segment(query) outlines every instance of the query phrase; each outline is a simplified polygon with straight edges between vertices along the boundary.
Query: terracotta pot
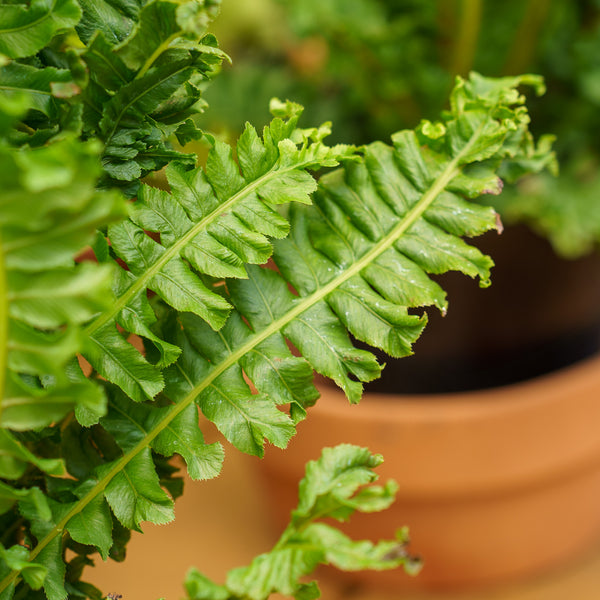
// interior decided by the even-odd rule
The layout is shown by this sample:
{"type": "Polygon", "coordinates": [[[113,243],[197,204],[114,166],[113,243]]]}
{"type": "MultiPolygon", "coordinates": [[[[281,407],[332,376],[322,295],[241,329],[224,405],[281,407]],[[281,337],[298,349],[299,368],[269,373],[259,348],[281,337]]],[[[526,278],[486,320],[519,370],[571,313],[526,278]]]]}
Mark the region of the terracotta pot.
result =
{"type": "Polygon", "coordinates": [[[339,390],[323,387],[323,395],[286,451],[270,448],[263,463],[265,482],[277,501],[275,511],[283,521],[295,503],[296,489],[305,462],[318,456],[322,447],[347,442],[367,446],[387,459],[378,470],[382,479],[393,478],[401,485],[397,501],[389,510],[373,515],[355,515],[348,530],[352,537],[390,538],[398,526],[409,525],[411,532],[411,551],[423,557],[426,567],[414,580],[400,571],[355,575],[359,578],[402,587],[466,587],[519,578],[551,568],[589,549],[600,537],[600,355],[579,364],[527,382],[475,392],[393,397],[389,394],[367,393],[359,406],[350,406],[339,390]]]}

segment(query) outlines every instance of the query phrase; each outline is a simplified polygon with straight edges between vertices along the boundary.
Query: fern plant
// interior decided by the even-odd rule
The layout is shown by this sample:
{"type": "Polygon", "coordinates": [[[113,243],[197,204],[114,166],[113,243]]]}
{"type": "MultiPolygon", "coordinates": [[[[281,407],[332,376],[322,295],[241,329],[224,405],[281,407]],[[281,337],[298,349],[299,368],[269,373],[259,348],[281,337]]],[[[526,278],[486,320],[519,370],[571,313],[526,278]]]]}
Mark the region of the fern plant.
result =
{"type": "MultiPolygon", "coordinates": [[[[498,171],[514,177],[552,162],[552,153],[533,144],[521,84],[544,90],[536,76],[457,79],[448,109],[437,122],[424,121],[416,130],[394,133],[391,145],[379,142],[358,148],[325,143],[330,127],[298,128],[302,108],[291,102],[272,101],[273,120],[260,134],[249,124],[233,148],[197,128],[193,117],[205,108],[200,94],[225,56],[207,29],[219,6],[215,0],[42,0],[28,4],[0,4],[0,176],[2,180],[0,227],[0,598],[103,598],[103,593],[81,579],[96,557],[123,560],[129,534],[143,522],[166,523],[173,519],[173,502],[183,488],[169,457],[180,454],[192,479],[217,477],[225,455],[221,443],[205,444],[197,410],[238,450],[261,457],[266,443],[284,448],[318,396],[312,371],[333,379],[356,404],[364,383],[377,377],[383,368],[370,352],[354,347],[353,337],[396,357],[407,355],[427,321],[420,307],[446,308],[445,293],[429,275],[457,269],[487,285],[492,261],[462,239],[502,227],[495,212],[468,199],[502,191],[498,171]],[[202,166],[181,145],[201,138],[210,148],[202,166]],[[152,174],[164,169],[166,190],[153,186],[152,174]],[[92,247],[95,260],[86,260],[85,249],[92,247]]],[[[406,551],[406,534],[378,543],[352,541],[316,519],[327,516],[345,521],[353,511],[382,510],[393,500],[394,483],[369,487],[381,458],[353,446],[340,446],[309,466],[290,525],[271,553],[259,557],[247,568],[233,571],[223,587],[192,571],[186,585],[189,598],[265,598],[274,590],[305,600],[318,597],[318,587],[299,581],[322,561],[347,569],[417,567],[406,551]]]]}

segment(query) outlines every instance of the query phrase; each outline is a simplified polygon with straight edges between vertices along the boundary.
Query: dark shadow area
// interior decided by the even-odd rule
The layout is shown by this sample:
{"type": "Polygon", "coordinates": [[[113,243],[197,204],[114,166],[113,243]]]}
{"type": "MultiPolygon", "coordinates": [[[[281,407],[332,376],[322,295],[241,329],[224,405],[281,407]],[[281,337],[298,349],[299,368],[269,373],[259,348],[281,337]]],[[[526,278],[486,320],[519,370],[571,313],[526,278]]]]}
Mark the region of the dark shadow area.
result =
{"type": "Polygon", "coordinates": [[[380,354],[380,361],[386,364],[382,377],[366,386],[367,390],[388,393],[435,393],[454,392],[508,385],[560,369],[592,355],[600,350],[600,257],[593,255],[574,261],[558,258],[548,243],[521,226],[510,227],[500,236],[492,233],[482,237],[477,243],[481,250],[494,258],[496,265],[492,271],[492,286],[481,290],[476,282],[454,272],[437,278],[448,294],[449,306],[448,314],[443,318],[436,310],[428,309],[429,323],[422,336],[414,346],[415,355],[394,360],[380,354]]]}

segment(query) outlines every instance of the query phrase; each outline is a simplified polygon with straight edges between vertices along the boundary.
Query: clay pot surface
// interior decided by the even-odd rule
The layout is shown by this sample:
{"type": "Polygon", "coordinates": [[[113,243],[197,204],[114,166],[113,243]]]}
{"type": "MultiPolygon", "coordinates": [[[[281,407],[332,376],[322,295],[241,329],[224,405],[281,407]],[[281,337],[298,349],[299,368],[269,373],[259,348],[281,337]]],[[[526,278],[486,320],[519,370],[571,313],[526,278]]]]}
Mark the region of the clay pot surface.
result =
{"type": "Polygon", "coordinates": [[[347,531],[353,538],[391,538],[398,527],[408,524],[411,532],[411,553],[422,556],[426,565],[414,580],[400,571],[355,575],[399,587],[462,588],[507,581],[547,570],[584,552],[600,539],[600,355],[560,371],[525,382],[499,388],[455,394],[415,395],[365,394],[359,406],[350,406],[340,390],[322,386],[322,396],[285,452],[270,447],[263,464],[266,484],[277,499],[275,511],[284,522],[296,501],[297,485],[307,460],[318,458],[321,448],[344,442],[366,446],[385,457],[385,462],[377,469],[382,480],[393,478],[400,484],[397,502],[388,510],[378,514],[353,516],[347,531]]]}

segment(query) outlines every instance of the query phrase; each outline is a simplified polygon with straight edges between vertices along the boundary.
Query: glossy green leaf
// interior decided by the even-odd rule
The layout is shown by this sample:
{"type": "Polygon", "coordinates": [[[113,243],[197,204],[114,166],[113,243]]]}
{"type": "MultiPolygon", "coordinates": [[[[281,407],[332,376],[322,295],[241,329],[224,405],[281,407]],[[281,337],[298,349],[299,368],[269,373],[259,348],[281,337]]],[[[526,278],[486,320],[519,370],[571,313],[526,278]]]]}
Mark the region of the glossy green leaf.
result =
{"type": "Polygon", "coordinates": [[[420,565],[409,556],[406,548],[407,540],[404,531],[399,532],[397,540],[374,542],[352,540],[333,527],[316,521],[323,518],[346,518],[355,510],[371,512],[385,508],[394,500],[395,487],[389,484],[382,488],[368,486],[377,478],[372,469],[382,462],[381,456],[373,455],[366,449],[348,445],[342,445],[334,448],[326,448],[319,459],[308,464],[306,475],[299,487],[299,506],[292,513],[291,522],[271,551],[255,558],[249,566],[235,569],[229,572],[225,586],[218,586],[195,570],[187,574],[186,587],[190,600],[220,600],[224,598],[248,598],[252,600],[265,600],[274,592],[302,599],[319,598],[319,590],[315,583],[307,584],[300,581],[320,564],[331,564],[343,570],[373,569],[378,570],[391,569],[402,566],[409,572],[416,572],[420,565]],[[380,498],[381,502],[373,502],[373,498],[380,498]]]}
{"type": "MultiPolygon", "coordinates": [[[[123,329],[144,338],[150,342],[158,352],[160,356],[156,361],[156,365],[161,368],[165,367],[173,363],[181,352],[180,348],[161,339],[153,330],[157,320],[155,314],[146,294],[140,291],[121,312],[118,317],[117,322],[123,329]]],[[[114,289],[117,296],[125,292],[136,278],[129,271],[119,270],[115,284],[114,289]]]]}
{"type": "MultiPolygon", "coordinates": [[[[197,408],[191,405],[181,412],[161,430],[151,443],[152,448],[161,455],[168,457],[178,454],[182,456],[186,462],[189,475],[194,479],[211,479],[219,474],[223,460],[223,449],[219,443],[206,444],[199,426],[197,408]]],[[[171,409],[167,407],[158,409],[145,405],[133,403],[121,393],[115,390],[110,397],[108,414],[101,421],[104,428],[111,433],[122,450],[127,452],[144,440],[156,424],[160,425],[166,415],[171,409]]]]}
{"type": "Polygon", "coordinates": [[[308,520],[316,518],[324,513],[339,520],[345,520],[356,510],[371,512],[385,509],[393,502],[397,486],[391,481],[384,487],[371,486],[368,490],[369,499],[358,491],[360,487],[374,482],[378,478],[372,470],[383,462],[381,455],[372,455],[368,449],[347,445],[342,445],[334,448],[325,448],[318,460],[309,462],[306,467],[306,474],[299,486],[299,504],[292,514],[291,525],[299,526],[308,520]]]}
{"type": "Polygon", "coordinates": [[[247,453],[262,456],[265,438],[275,445],[281,448],[285,447],[295,432],[293,425],[289,418],[275,407],[271,401],[264,397],[253,397],[242,376],[241,370],[233,369],[224,373],[201,396],[198,401],[203,414],[209,419],[214,422],[227,439],[239,449],[247,453]]]}
{"type": "Polygon", "coordinates": [[[85,346],[84,324],[111,304],[110,281],[114,270],[108,265],[74,264],[73,256],[94,239],[96,227],[126,214],[123,200],[113,193],[95,193],[94,184],[99,173],[98,148],[95,144],[76,144],[71,136],[42,148],[25,149],[13,154],[0,147],[0,163],[9,170],[1,172],[4,189],[0,233],[3,276],[7,286],[5,297],[7,313],[4,317],[8,336],[4,343],[7,351],[6,362],[9,371],[3,384],[3,398],[0,402],[0,422],[2,426],[21,431],[47,426],[57,421],[74,408],[85,424],[95,422],[103,410],[103,394],[71,366],[76,356],[85,346]],[[41,378],[37,382],[23,376],[41,378]]]}
{"type": "Polygon", "coordinates": [[[98,372],[105,378],[118,384],[133,399],[140,402],[146,399],[152,398],[162,390],[164,384],[162,374],[144,359],[138,350],[125,340],[117,330],[115,323],[111,323],[96,331],[89,341],[84,351],[86,357],[98,372]]]}
{"type": "Polygon", "coordinates": [[[50,2],[46,0],[34,0],[28,5],[11,3],[0,6],[0,53],[12,58],[26,57],[34,54],[48,44],[57,32],[75,26],[81,17],[81,10],[76,0],[57,0],[50,2]]]}
{"type": "Polygon", "coordinates": [[[311,523],[302,533],[297,543],[305,543],[324,548],[325,561],[341,570],[348,571],[371,570],[384,570],[396,568],[402,564],[408,574],[417,575],[421,565],[418,560],[411,558],[406,549],[407,541],[400,530],[398,539],[374,543],[368,540],[354,541],[336,529],[323,523],[311,523]]]}
{"type": "Polygon", "coordinates": [[[258,556],[249,567],[231,570],[228,574],[226,586],[235,595],[249,598],[253,600],[263,600],[269,597],[271,593],[276,592],[286,595],[293,595],[298,585],[298,579],[310,573],[321,563],[322,554],[316,546],[307,552],[293,547],[282,549],[258,556]]]}
{"type": "Polygon", "coordinates": [[[3,138],[10,134],[16,122],[24,116],[32,103],[32,100],[27,93],[22,91],[17,91],[13,94],[4,94],[0,95],[0,136],[3,138]]]}
{"type": "Polygon", "coordinates": [[[115,515],[126,528],[141,531],[140,526],[141,522],[148,521],[158,524],[164,524],[170,522],[174,517],[172,500],[160,487],[149,450],[145,449],[123,467],[116,469],[114,464],[108,464],[99,469],[99,477],[103,476],[112,469],[116,471],[104,491],[104,495],[115,515]]]}
{"type": "Polygon", "coordinates": [[[42,471],[50,474],[59,476],[63,475],[65,470],[63,460],[57,459],[41,458],[37,457],[5,429],[0,429],[0,477],[11,480],[15,480],[21,477],[27,468],[28,464],[32,464],[42,471]]]}
{"type": "Polygon", "coordinates": [[[143,3],[133,0],[116,2],[83,2],[83,18],[79,27],[80,34],[89,46],[82,55],[89,72],[90,84],[84,92],[86,107],[84,111],[85,127],[105,142],[104,166],[106,181],[134,191],[139,187],[138,179],[149,172],[160,169],[175,158],[193,166],[196,157],[174,151],[169,140],[191,116],[202,110],[200,85],[225,55],[217,48],[214,37],[206,34],[206,27],[214,15],[213,2],[158,0],[143,3]]]}
{"type": "Polygon", "coordinates": [[[97,266],[90,263],[85,263],[76,269],[58,269],[41,273],[33,281],[30,274],[22,271],[10,273],[8,283],[10,288],[9,299],[9,313],[13,318],[41,329],[58,327],[68,324],[80,324],[88,321],[106,306],[106,297],[110,295],[111,282],[113,270],[107,265],[97,266]]]}
{"type": "MultiPolygon", "coordinates": [[[[227,439],[239,449],[250,454],[263,455],[265,438],[278,447],[285,447],[294,432],[293,424],[287,415],[276,408],[273,402],[264,396],[253,394],[243,377],[241,369],[237,366],[232,366],[216,379],[196,400],[204,415],[210,420],[214,422],[227,439]]],[[[182,358],[168,373],[167,391],[176,401],[181,396],[185,397],[198,381],[197,376],[203,373],[197,369],[197,364],[205,364],[204,371],[210,370],[209,362],[197,351],[208,351],[214,356],[226,356],[228,352],[227,347],[220,338],[220,334],[213,332],[200,320],[189,317],[185,322],[188,341],[179,341],[184,347],[182,358]]]]}
{"type": "Polygon", "coordinates": [[[186,39],[197,40],[202,38],[210,21],[211,17],[202,4],[192,1],[153,0],[145,5],[140,12],[138,20],[131,34],[118,50],[118,55],[133,71],[146,70],[158,60],[163,53],[176,44],[178,39],[182,41],[186,39]]]}
{"type": "Polygon", "coordinates": [[[108,557],[109,551],[113,543],[112,534],[112,517],[108,506],[104,498],[98,495],[94,500],[84,507],[82,511],[76,513],[66,524],[66,528],[73,540],[82,544],[95,545],[105,561],[108,557]]]}
{"type": "Polygon", "coordinates": [[[53,376],[60,377],[65,365],[81,348],[81,343],[77,331],[73,329],[48,333],[29,327],[17,321],[13,321],[10,325],[7,348],[9,353],[7,362],[10,369],[16,372],[34,375],[43,375],[48,374],[53,376]]]}
{"type": "Polygon", "coordinates": [[[12,62],[0,69],[0,90],[10,98],[17,94],[26,93],[29,99],[29,108],[41,112],[50,119],[56,118],[59,109],[60,99],[53,94],[53,86],[62,83],[67,83],[72,81],[71,73],[67,70],[63,70],[50,67],[39,69],[28,65],[12,62]]]}
{"type": "Polygon", "coordinates": [[[46,498],[41,490],[37,487],[33,487],[26,489],[19,489],[13,488],[4,483],[0,482],[0,513],[5,513],[18,502],[27,499],[36,506],[39,511],[46,511],[46,516],[49,520],[51,513],[46,498]]]}
{"type": "MultiPolygon", "coordinates": [[[[50,223],[39,231],[30,231],[11,226],[7,227],[4,233],[5,264],[12,269],[30,272],[52,268],[61,268],[72,266],[73,256],[83,248],[92,237],[90,233],[98,226],[115,220],[125,213],[122,197],[115,194],[99,194],[86,207],[81,207],[81,211],[73,214],[61,214],[61,224],[50,223]]],[[[41,200],[45,201],[44,195],[40,194],[41,200]]],[[[25,209],[29,202],[25,201],[25,209]]],[[[76,190],[79,195],[81,190],[76,190]]]]}
{"type": "MultiPolygon", "coordinates": [[[[32,589],[38,589],[42,586],[47,574],[47,570],[43,565],[29,561],[29,552],[23,545],[17,545],[6,549],[0,543],[0,558],[3,562],[0,562],[0,576],[5,575],[7,570],[17,570],[21,572],[25,580],[32,589]]],[[[6,598],[11,598],[13,594],[4,592],[6,598]]],[[[14,588],[10,591],[14,592],[14,588]]]]}
{"type": "MultiPolygon", "coordinates": [[[[367,381],[378,376],[381,369],[374,357],[368,352],[354,348],[345,329],[325,303],[319,303],[304,312],[286,326],[283,332],[301,352],[303,357],[321,373],[335,380],[356,403],[360,399],[362,385],[348,376],[360,377],[361,381],[367,381]]],[[[233,300],[238,309],[254,329],[266,327],[293,308],[295,299],[283,279],[273,271],[248,267],[249,276],[248,280],[230,284],[233,300]]]]}
{"type": "Polygon", "coordinates": [[[55,538],[45,547],[41,551],[36,558],[39,563],[46,568],[47,572],[43,584],[44,591],[48,600],[66,600],[68,596],[64,583],[65,579],[66,567],[61,555],[62,545],[60,538],[55,538]]]}
{"type": "Polygon", "coordinates": [[[187,596],[192,600],[230,600],[230,591],[224,586],[216,584],[196,569],[192,568],[186,573],[185,585],[187,596]]]}
{"type": "Polygon", "coordinates": [[[43,389],[25,385],[23,381],[12,376],[7,379],[0,418],[0,426],[17,431],[24,431],[46,426],[58,421],[77,406],[89,414],[103,410],[103,396],[97,392],[97,388],[86,381],[79,383],[66,382],[62,385],[43,389]]]}
{"type": "Polygon", "coordinates": [[[68,365],[66,370],[69,381],[79,389],[79,394],[78,401],[74,408],[74,413],[78,422],[85,427],[90,427],[98,423],[99,418],[106,413],[106,396],[103,387],[96,385],[97,382],[85,376],[81,369],[78,361],[74,361],[68,365]]]}
{"type": "MultiPolygon", "coordinates": [[[[308,361],[301,357],[294,356],[287,346],[283,337],[275,335],[256,346],[241,359],[240,363],[244,371],[259,390],[278,404],[290,404],[290,417],[297,423],[306,417],[306,407],[312,406],[319,396],[318,392],[313,383],[313,371],[308,361]]],[[[237,314],[231,316],[230,326],[238,331],[238,336],[249,335],[244,323],[237,314]]]]}
{"type": "Polygon", "coordinates": [[[77,31],[83,42],[87,44],[96,31],[101,31],[112,44],[117,44],[129,35],[135,21],[139,16],[139,12],[145,0],[78,0],[83,10],[83,16],[77,26],[77,31]]]}
{"type": "MultiPolygon", "coordinates": [[[[8,241],[25,232],[41,235],[41,231],[51,229],[56,225],[63,226],[63,217],[67,218],[81,210],[88,204],[95,193],[95,183],[101,169],[98,161],[99,145],[93,142],[79,144],[71,135],[64,140],[41,148],[21,149],[15,153],[6,148],[0,148],[0,159],[3,169],[4,192],[0,204],[2,208],[0,224],[8,229],[8,241]],[[13,234],[12,228],[17,229],[13,234]]],[[[113,195],[108,195],[99,199],[101,205],[115,199],[113,195]]],[[[74,248],[72,252],[81,249],[84,243],[74,248]]],[[[46,235],[52,238],[52,233],[45,231],[46,235]]],[[[87,236],[91,237],[88,230],[87,236]]],[[[19,249],[20,244],[15,244],[19,249]]]]}
{"type": "MultiPolygon", "coordinates": [[[[197,480],[211,479],[219,475],[224,457],[223,447],[218,443],[206,444],[198,423],[198,414],[195,406],[189,406],[171,421],[158,435],[151,445],[155,451],[165,456],[171,456],[176,453],[182,456],[186,463],[188,474],[192,479],[197,480]]],[[[153,425],[149,424],[150,430],[153,425]]]]}

